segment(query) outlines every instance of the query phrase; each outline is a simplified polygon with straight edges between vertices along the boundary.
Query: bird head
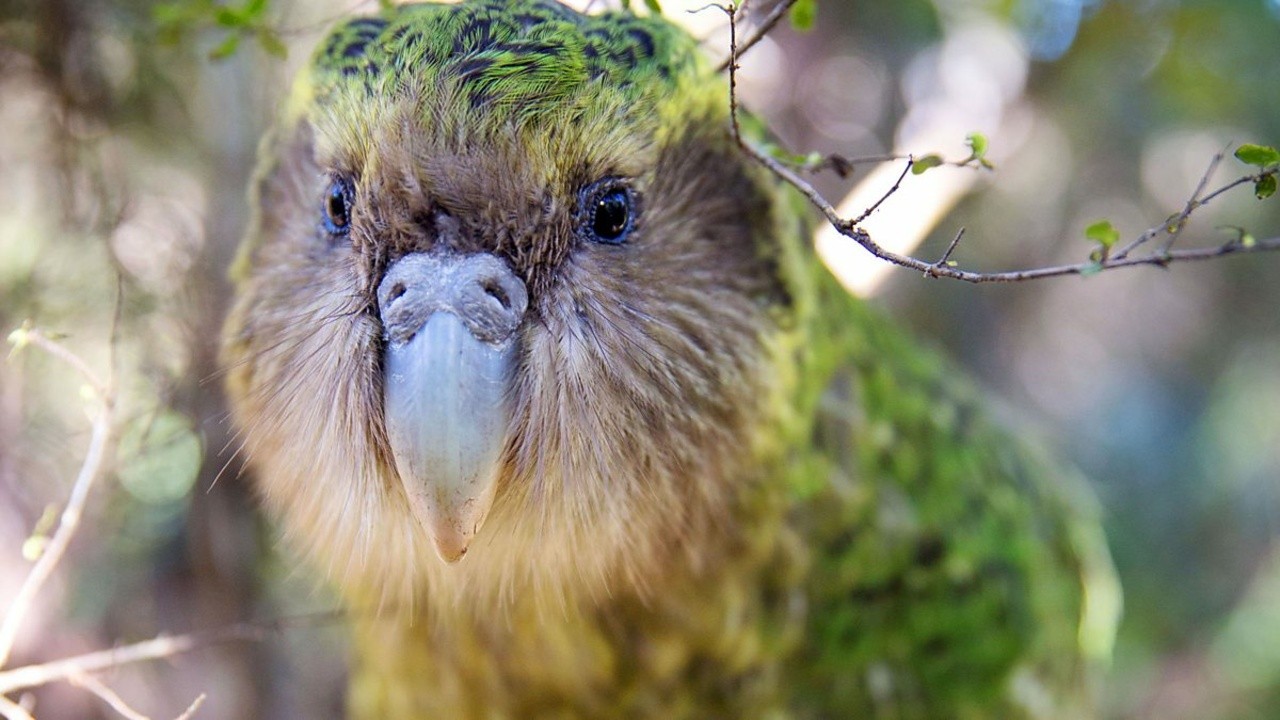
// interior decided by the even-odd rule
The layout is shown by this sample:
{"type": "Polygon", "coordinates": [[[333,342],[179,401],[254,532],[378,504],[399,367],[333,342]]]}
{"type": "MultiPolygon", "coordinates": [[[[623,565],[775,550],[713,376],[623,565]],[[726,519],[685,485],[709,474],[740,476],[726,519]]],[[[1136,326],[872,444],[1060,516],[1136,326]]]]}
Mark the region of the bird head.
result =
{"type": "Polygon", "coordinates": [[[255,208],[237,266],[238,299],[226,327],[224,353],[235,424],[266,504],[281,520],[286,536],[356,595],[400,602],[431,592],[460,598],[579,588],[612,593],[623,584],[641,586],[668,562],[697,562],[699,539],[712,534],[755,471],[755,449],[774,389],[771,347],[787,298],[776,237],[782,224],[766,186],[740,155],[728,132],[728,92],[685,33],[662,20],[618,12],[584,16],[550,0],[472,1],[456,5],[412,4],[341,24],[321,43],[266,142],[251,197],[255,208]]]}

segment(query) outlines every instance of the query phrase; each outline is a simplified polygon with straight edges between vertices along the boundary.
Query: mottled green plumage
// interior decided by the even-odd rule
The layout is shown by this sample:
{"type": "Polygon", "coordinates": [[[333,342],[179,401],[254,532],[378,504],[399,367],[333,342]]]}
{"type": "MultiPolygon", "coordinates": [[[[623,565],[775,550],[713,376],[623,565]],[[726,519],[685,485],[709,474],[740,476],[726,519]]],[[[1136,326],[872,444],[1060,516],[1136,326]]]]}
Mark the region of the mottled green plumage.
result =
{"type": "Polygon", "coordinates": [[[357,717],[1090,718],[1093,688],[1108,651],[1119,599],[1095,514],[1079,483],[987,418],[981,398],[945,363],[839,287],[809,247],[812,219],[805,203],[741,154],[728,133],[728,90],[686,34],[662,20],[617,12],[584,17],[549,0],[480,1],[452,5],[415,5],[348,22],[333,31],[299,81],[253,194],[259,207],[242,255],[240,299],[228,325],[229,387],[264,496],[294,545],[331,573],[352,607],[382,609],[375,618],[357,613],[351,709],[357,717]],[[406,510],[381,424],[379,357],[384,340],[371,295],[389,261],[444,245],[449,253],[487,253],[503,259],[530,289],[512,425],[492,512],[465,559],[446,568],[406,510]],[[589,236],[590,192],[602,180],[625,183],[637,196],[635,231],[624,243],[600,243],[589,236]],[[326,177],[350,177],[353,188],[350,238],[317,230],[326,177]]]}
{"type": "Polygon", "coordinates": [[[596,16],[583,15],[561,5],[533,0],[491,0],[455,6],[430,4],[402,6],[384,16],[353,19],[336,28],[320,48],[311,66],[315,100],[322,103],[342,95],[393,96],[424,86],[436,86],[432,92],[454,96],[460,113],[483,109],[485,117],[496,125],[509,120],[571,122],[594,107],[572,100],[588,84],[612,90],[633,107],[698,68],[702,61],[692,38],[664,21],[617,12],[596,16]]]}

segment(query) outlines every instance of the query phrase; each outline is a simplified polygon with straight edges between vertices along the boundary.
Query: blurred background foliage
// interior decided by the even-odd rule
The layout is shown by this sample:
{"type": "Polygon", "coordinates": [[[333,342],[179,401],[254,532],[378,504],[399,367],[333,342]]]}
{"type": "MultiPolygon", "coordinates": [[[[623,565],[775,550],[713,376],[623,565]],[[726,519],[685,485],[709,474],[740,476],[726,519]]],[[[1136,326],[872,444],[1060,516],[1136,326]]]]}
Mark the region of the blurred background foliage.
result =
{"type": "MultiPolygon", "coordinates": [[[[330,606],[330,598],[281,554],[255,508],[229,436],[216,363],[217,338],[229,291],[224,277],[247,212],[245,193],[257,142],[283,96],[286,80],[330,21],[349,11],[377,11],[376,1],[0,0],[0,329],[31,321],[54,332],[95,368],[108,367],[115,297],[122,303],[114,359],[122,419],[112,472],[93,497],[86,526],[21,634],[11,666],[242,619],[277,617],[330,606]]],[[[1280,257],[1258,256],[1012,286],[970,286],[897,271],[875,301],[959,360],[1014,422],[1038,431],[1093,477],[1125,591],[1125,613],[1105,700],[1108,716],[1144,718],[1280,718],[1280,281],[1280,257]]],[[[743,94],[794,150],[866,155],[889,150],[924,76],[932,74],[968,93],[983,93],[984,79],[964,74],[967,56],[985,49],[957,41],[956,27],[977,19],[1012,38],[1018,95],[1010,119],[989,135],[998,168],[941,223],[920,254],[937,257],[960,226],[969,231],[957,259],[971,269],[1009,269],[1085,259],[1084,227],[1106,217],[1129,238],[1182,208],[1215,153],[1238,142],[1280,143],[1280,2],[1269,0],[819,0],[814,28],[803,36],[784,26],[743,60],[743,94]]],[[[104,679],[145,714],[174,718],[202,691],[210,696],[197,718],[330,717],[341,708],[343,639],[339,628],[296,630],[260,643],[216,647],[164,662],[118,670],[104,679]]],[[[77,378],[40,353],[22,352],[0,366],[0,592],[7,604],[56,508],[63,502],[89,437],[77,378]]],[[[1244,226],[1259,238],[1280,235],[1280,202],[1259,203],[1244,189],[1197,214],[1183,242],[1223,243],[1222,225],[1244,226]]],[[[111,713],[82,690],[53,685],[34,693],[38,718],[91,718],[111,713]]],[[[821,178],[821,188],[835,200],[857,176],[821,178]]],[[[1248,172],[1228,157],[1216,180],[1248,172]]]]}

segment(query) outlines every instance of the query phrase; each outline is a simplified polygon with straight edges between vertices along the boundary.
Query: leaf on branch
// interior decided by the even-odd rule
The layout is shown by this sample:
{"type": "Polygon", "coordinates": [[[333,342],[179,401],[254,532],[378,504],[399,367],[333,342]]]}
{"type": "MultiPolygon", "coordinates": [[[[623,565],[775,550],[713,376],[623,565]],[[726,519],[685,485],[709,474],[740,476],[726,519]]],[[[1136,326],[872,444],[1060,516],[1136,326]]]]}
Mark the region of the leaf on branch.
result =
{"type": "Polygon", "coordinates": [[[1219,229],[1232,232],[1236,235],[1234,242],[1247,249],[1255,247],[1257,243],[1256,239],[1247,229],[1237,226],[1225,225],[1227,226],[1219,226],[1219,229]]]}
{"type": "Polygon", "coordinates": [[[1274,195],[1277,190],[1277,178],[1275,174],[1270,174],[1262,177],[1255,183],[1255,196],[1260,200],[1266,199],[1274,195]]]}
{"type": "Polygon", "coordinates": [[[1273,147],[1253,144],[1243,144],[1235,151],[1234,156],[1242,162],[1264,169],[1280,164],[1280,151],[1273,147]]]}
{"type": "Polygon", "coordinates": [[[1114,246],[1118,241],[1120,237],[1119,231],[1113,226],[1109,220],[1102,220],[1089,225],[1085,230],[1085,237],[1090,240],[1098,243],[1104,250],[1108,250],[1114,246]]]}
{"type": "Polygon", "coordinates": [[[984,134],[977,132],[971,132],[966,137],[966,146],[970,147],[971,155],[962,164],[966,165],[973,162],[977,162],[982,167],[989,170],[994,169],[994,166],[986,157],[989,146],[989,142],[987,138],[984,134]]]}
{"type": "Polygon", "coordinates": [[[812,29],[815,25],[817,13],[817,0],[799,0],[792,6],[789,17],[792,27],[797,31],[802,32],[806,32],[812,29]]]}
{"type": "Polygon", "coordinates": [[[928,154],[912,160],[911,171],[913,175],[920,175],[933,168],[939,167],[944,164],[943,158],[936,154],[928,154]]]}

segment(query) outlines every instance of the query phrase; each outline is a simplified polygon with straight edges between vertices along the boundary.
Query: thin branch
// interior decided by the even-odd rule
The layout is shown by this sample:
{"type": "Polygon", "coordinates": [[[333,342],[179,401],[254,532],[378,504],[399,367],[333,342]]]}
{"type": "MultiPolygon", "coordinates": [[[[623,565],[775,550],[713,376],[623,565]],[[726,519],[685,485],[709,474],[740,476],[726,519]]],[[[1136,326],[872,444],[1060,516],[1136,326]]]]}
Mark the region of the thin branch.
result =
{"type": "Polygon", "coordinates": [[[0,716],[2,716],[7,720],[34,720],[33,716],[24,708],[20,705],[0,695],[0,716]]]}
{"type": "MultiPolygon", "coordinates": [[[[1213,247],[1176,250],[1164,254],[1135,257],[1112,257],[1098,261],[1005,272],[978,272],[963,270],[945,264],[941,265],[890,251],[877,244],[867,232],[848,219],[842,218],[834,207],[804,179],[749,143],[743,142],[740,146],[751,157],[806,196],[835,229],[861,246],[876,257],[896,265],[917,270],[930,277],[944,277],[973,283],[1014,282],[1071,275],[1090,275],[1101,271],[1125,267],[1148,266],[1164,267],[1179,262],[1206,260],[1236,254],[1247,254],[1280,250],[1280,237],[1256,241],[1247,245],[1235,239],[1213,247]]],[[[1256,182],[1257,175],[1233,185],[1256,182]]]]}
{"type": "Polygon", "coordinates": [[[90,490],[103,473],[114,418],[114,398],[112,392],[80,358],[60,344],[43,335],[39,330],[23,329],[19,342],[31,344],[66,362],[79,372],[95,390],[101,407],[93,421],[89,446],[57,528],[43,552],[32,568],[11,604],[0,627],[0,668],[7,663],[19,630],[39,591],[60,561],[77,531],[90,490]]]}
{"type": "Polygon", "coordinates": [[[934,265],[939,267],[948,266],[952,255],[962,239],[965,233],[965,228],[961,228],[957,233],[942,256],[934,265]]]}
{"type": "MultiPolygon", "coordinates": [[[[964,233],[958,233],[940,261],[931,262],[893,252],[876,243],[860,224],[896,191],[915,162],[912,158],[893,186],[874,204],[855,219],[843,218],[833,205],[793,169],[743,138],[740,130],[736,92],[736,70],[740,51],[736,41],[736,14],[734,6],[713,5],[727,13],[730,24],[730,55],[727,65],[730,83],[730,121],[732,138],[743,152],[805,196],[809,201],[839,233],[852,240],[876,257],[890,263],[922,272],[925,276],[935,278],[943,277],[973,283],[1006,283],[1072,275],[1091,275],[1102,271],[1126,267],[1147,266],[1166,267],[1173,263],[1214,259],[1228,255],[1280,251],[1280,237],[1246,243],[1237,238],[1213,247],[1173,250],[1166,245],[1160,252],[1138,257],[1128,257],[1131,251],[1164,231],[1169,232],[1167,222],[1150,229],[1115,255],[1085,262],[1006,272],[977,272],[959,269],[949,262],[964,233]]],[[[1199,198],[1222,157],[1220,153],[1214,160],[1193,195],[1177,218],[1178,232],[1193,212],[1218,196],[1241,185],[1260,182],[1262,178],[1277,175],[1280,171],[1274,168],[1239,178],[1199,198]]]]}
{"type": "MultiPolygon", "coordinates": [[[[733,48],[729,58],[727,58],[718,66],[717,71],[722,72],[728,69],[737,62],[737,60],[770,33],[798,0],[779,0],[754,32],[739,46],[733,48]]],[[[735,24],[731,17],[731,34],[735,24]]]]}
{"type": "Polygon", "coordinates": [[[84,672],[76,671],[67,678],[72,685],[79,687],[97,696],[118,713],[128,720],[151,720],[148,717],[133,709],[112,689],[100,681],[84,672]]]}
{"type": "Polygon", "coordinates": [[[902,181],[912,169],[915,163],[914,157],[909,157],[902,171],[896,179],[894,183],[878,200],[866,209],[856,218],[850,222],[851,227],[859,225],[863,222],[877,210],[894,194],[900,189],[902,181]]]}
{"type": "Polygon", "coordinates": [[[345,616],[341,611],[326,611],[260,623],[245,622],[232,624],[216,629],[173,636],[162,635],[146,641],[0,672],[0,696],[22,689],[37,687],[53,682],[67,680],[77,674],[88,674],[135,663],[169,657],[215,645],[239,641],[260,641],[271,634],[298,627],[324,626],[345,616]]]}
{"type": "Polygon", "coordinates": [[[192,718],[207,698],[206,694],[202,693],[198,696],[197,696],[184,712],[178,716],[175,720],[188,720],[192,718]]]}

